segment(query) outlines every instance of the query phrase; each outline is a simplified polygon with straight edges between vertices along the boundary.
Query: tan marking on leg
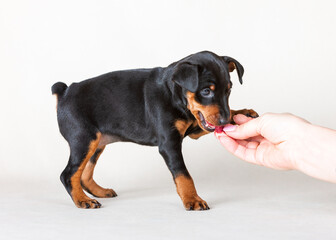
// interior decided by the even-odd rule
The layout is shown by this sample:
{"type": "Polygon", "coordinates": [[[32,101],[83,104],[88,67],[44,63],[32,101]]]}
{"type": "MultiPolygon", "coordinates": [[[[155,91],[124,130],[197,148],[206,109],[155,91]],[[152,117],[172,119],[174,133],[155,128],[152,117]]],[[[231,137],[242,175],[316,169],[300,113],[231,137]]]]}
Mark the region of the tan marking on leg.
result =
{"type": "Polygon", "coordinates": [[[177,177],[176,176],[175,181],[177,189],[177,192],[181,198],[184,203],[185,199],[193,198],[197,196],[197,192],[196,190],[192,179],[187,177],[183,175],[181,175],[177,177]]]}
{"type": "Polygon", "coordinates": [[[87,163],[92,156],[95,152],[99,143],[101,135],[102,134],[98,132],[95,140],[91,141],[86,155],[75,174],[70,178],[72,188],[71,195],[72,198],[77,207],[84,208],[96,208],[98,204],[99,205],[100,205],[97,201],[92,199],[85,195],[82,188],[80,181],[81,179],[82,173],[87,163]]]}
{"type": "Polygon", "coordinates": [[[104,145],[103,147],[99,149],[100,151],[94,160],[94,164],[92,161],[88,161],[83,171],[81,178],[82,185],[84,189],[85,190],[89,193],[96,197],[103,198],[114,197],[118,195],[111,189],[107,189],[103,188],[96,183],[93,178],[94,169],[98,160],[98,159],[102,153],[105,147],[104,145]]]}
{"type": "Polygon", "coordinates": [[[177,176],[174,180],[176,185],[177,192],[179,195],[184,205],[187,210],[205,210],[209,209],[209,208],[206,202],[199,197],[197,193],[195,188],[194,183],[191,177],[187,177],[183,175],[179,175],[181,176],[177,176]]]}

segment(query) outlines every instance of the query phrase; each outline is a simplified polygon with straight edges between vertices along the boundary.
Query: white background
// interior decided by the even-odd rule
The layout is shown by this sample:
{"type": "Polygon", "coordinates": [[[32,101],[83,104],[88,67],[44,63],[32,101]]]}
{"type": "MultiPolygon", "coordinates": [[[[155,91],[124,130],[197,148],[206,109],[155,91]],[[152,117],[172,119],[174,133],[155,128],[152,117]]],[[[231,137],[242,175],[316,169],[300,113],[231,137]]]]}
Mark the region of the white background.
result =
{"type": "Polygon", "coordinates": [[[189,213],[185,211],[176,193],[172,178],[156,148],[141,146],[129,143],[118,143],[108,146],[100,159],[95,172],[96,180],[104,186],[114,188],[119,195],[116,199],[102,199],[104,208],[97,210],[81,210],[74,206],[59,180],[59,175],[66,164],[69,152],[67,144],[58,131],[55,108],[55,98],[51,95],[50,86],[58,80],[70,84],[114,70],[165,66],[195,52],[206,50],[236,58],[245,67],[244,84],[239,85],[236,73],[232,73],[233,89],[230,101],[232,109],[253,108],[260,113],[271,112],[291,112],[316,124],[336,129],[336,67],[336,18],[334,1],[123,1],[2,1],[0,3],[0,108],[1,112],[0,137],[0,239],[35,239],[111,237],[118,239],[184,239],[195,238],[262,239],[336,239],[334,224],[336,220],[335,185],[318,181],[296,172],[280,172],[247,164],[228,154],[211,134],[196,141],[185,139],[183,149],[186,163],[201,197],[206,200],[212,209],[206,212],[189,213]]]}

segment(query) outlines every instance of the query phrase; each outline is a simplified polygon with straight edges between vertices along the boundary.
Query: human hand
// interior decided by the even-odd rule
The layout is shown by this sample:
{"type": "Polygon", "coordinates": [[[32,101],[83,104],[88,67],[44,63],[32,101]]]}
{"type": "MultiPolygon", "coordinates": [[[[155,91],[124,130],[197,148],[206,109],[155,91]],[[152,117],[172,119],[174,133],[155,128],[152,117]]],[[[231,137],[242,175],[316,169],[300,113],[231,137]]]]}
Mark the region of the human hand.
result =
{"type": "Polygon", "coordinates": [[[291,114],[282,114],[268,113],[254,119],[249,118],[241,114],[234,116],[234,120],[238,125],[226,125],[223,132],[215,132],[215,136],[227,150],[245,161],[256,164],[276,169],[294,169],[299,170],[311,176],[328,181],[336,182],[336,159],[335,161],[336,152],[335,148],[336,144],[336,131],[329,129],[313,125],[303,119],[291,114]]]}
{"type": "Polygon", "coordinates": [[[214,133],[224,147],[229,151],[238,157],[248,162],[276,169],[291,169],[295,168],[292,153],[298,148],[297,143],[300,134],[308,122],[302,119],[289,114],[265,114],[260,117],[255,119],[249,118],[241,114],[234,116],[234,121],[239,125],[226,125],[223,133],[214,133]]]}

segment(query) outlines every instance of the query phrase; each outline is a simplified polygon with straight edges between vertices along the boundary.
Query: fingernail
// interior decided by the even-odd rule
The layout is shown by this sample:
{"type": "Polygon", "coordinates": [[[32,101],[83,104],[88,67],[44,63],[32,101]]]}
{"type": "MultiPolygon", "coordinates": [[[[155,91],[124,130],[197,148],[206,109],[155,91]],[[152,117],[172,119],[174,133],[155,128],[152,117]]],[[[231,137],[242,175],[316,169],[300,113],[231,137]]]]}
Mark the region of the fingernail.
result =
{"type": "Polygon", "coordinates": [[[234,131],[237,127],[238,126],[234,125],[229,124],[227,125],[222,129],[226,132],[229,132],[234,131]]]}

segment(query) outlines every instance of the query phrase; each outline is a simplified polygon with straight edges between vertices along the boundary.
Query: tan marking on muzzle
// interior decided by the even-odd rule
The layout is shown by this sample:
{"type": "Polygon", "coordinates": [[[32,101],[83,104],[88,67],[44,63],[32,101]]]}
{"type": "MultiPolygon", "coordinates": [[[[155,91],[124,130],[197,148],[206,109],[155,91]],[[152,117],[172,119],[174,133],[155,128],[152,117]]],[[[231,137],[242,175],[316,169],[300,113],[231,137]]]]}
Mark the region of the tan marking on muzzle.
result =
{"type": "Polygon", "coordinates": [[[206,131],[207,130],[203,128],[198,112],[201,112],[205,119],[205,120],[213,125],[217,125],[219,116],[220,116],[219,112],[219,108],[218,105],[209,105],[205,106],[199,103],[195,100],[195,93],[190,92],[188,91],[186,95],[188,103],[188,108],[197,120],[199,126],[206,131]]]}

